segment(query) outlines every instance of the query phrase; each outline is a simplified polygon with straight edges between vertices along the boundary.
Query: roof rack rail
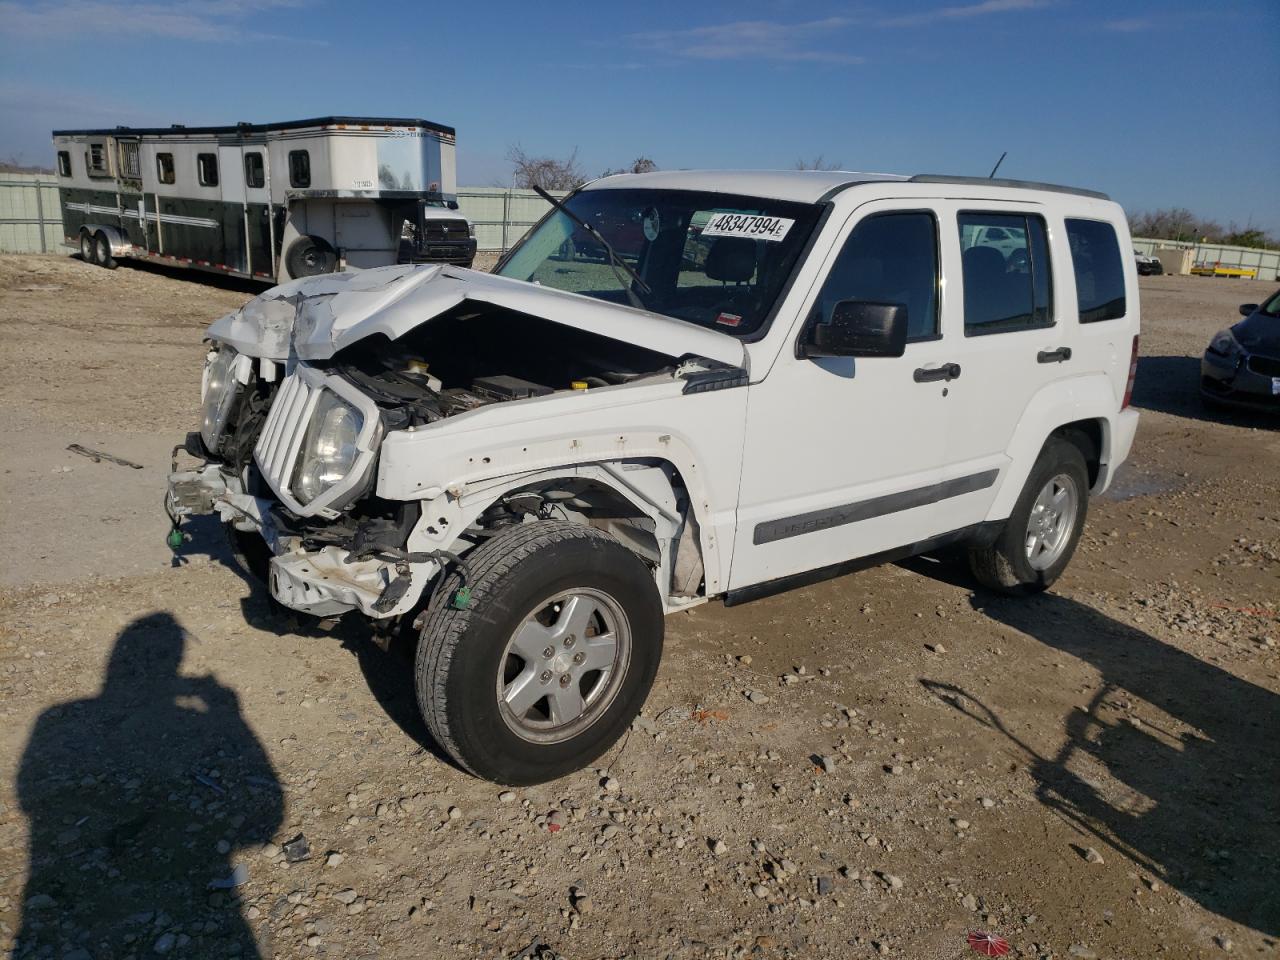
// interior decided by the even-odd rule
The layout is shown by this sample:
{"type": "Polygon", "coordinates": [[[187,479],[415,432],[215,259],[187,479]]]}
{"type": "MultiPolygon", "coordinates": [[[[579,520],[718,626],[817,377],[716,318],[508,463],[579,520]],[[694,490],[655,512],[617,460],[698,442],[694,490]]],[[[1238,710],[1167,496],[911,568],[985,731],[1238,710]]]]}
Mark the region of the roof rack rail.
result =
{"type": "Polygon", "coordinates": [[[1111,199],[1106,193],[1084,189],[1047,183],[1012,179],[930,174],[918,174],[909,178],[908,182],[942,184],[955,184],[979,186],[995,186],[1055,192],[1106,200],[1111,199]]]}

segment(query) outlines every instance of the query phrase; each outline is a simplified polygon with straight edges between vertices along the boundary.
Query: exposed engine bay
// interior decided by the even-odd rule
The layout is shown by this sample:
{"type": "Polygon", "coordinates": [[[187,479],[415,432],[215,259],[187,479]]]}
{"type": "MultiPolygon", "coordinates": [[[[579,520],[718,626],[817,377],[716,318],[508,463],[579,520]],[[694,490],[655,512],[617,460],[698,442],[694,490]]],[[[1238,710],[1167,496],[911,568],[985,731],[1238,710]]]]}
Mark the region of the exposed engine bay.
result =
{"type": "Polygon", "coordinates": [[[326,366],[364,391],[386,412],[391,426],[400,427],[428,423],[489,404],[552,394],[559,391],[584,390],[621,384],[648,376],[675,372],[677,360],[664,354],[498,306],[470,301],[393,341],[376,334],[336,354],[326,366]]]}

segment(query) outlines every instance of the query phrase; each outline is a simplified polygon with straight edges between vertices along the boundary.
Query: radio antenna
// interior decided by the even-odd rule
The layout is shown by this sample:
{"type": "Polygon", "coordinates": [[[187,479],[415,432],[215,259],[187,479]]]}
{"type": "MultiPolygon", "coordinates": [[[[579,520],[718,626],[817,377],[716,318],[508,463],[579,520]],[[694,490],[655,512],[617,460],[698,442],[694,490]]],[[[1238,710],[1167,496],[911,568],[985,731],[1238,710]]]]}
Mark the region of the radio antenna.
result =
{"type": "Polygon", "coordinates": [[[1007,151],[1004,151],[995,165],[989,175],[989,179],[993,179],[999,167],[1007,155],[1007,151]]]}

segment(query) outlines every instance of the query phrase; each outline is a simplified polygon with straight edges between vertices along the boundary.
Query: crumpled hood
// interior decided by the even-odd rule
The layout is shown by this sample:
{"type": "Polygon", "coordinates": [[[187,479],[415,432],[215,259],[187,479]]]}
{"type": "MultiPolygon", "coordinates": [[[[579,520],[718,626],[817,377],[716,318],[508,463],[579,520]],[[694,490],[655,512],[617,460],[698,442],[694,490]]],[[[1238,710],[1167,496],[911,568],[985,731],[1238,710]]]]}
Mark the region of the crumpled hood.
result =
{"type": "Polygon", "coordinates": [[[303,360],[324,360],[351,344],[378,332],[393,340],[468,300],[493,304],[676,357],[693,354],[738,367],[747,366],[744,346],[731,336],[646,311],[471,270],[441,265],[402,265],[299,279],[274,288],[211,325],[207,335],[250,355],[285,361],[291,350],[303,360]]]}

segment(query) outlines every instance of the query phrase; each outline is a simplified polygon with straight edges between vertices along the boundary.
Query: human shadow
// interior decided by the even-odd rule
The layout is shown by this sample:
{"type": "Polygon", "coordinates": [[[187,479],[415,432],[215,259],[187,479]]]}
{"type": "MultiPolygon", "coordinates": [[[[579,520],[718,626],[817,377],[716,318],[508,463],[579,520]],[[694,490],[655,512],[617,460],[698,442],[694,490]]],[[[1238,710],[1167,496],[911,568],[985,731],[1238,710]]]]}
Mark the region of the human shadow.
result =
{"type": "Polygon", "coordinates": [[[17,794],[29,824],[28,875],[14,957],[120,957],[173,951],[181,955],[259,957],[271,952],[261,948],[240,912],[240,849],[270,841],[283,822],[283,791],[266,753],[242,717],[235,693],[211,676],[188,677],[178,673],[189,636],[170,613],[155,613],[132,620],[117,636],[99,696],[53,706],[38,718],[25,748],[18,773],[17,794]]]}
{"type": "Polygon", "coordinates": [[[1200,392],[1200,361],[1198,357],[1174,356],[1139,356],[1132,402],[1133,406],[1206,422],[1273,430],[1280,429],[1280,416],[1244,407],[1210,407],[1203,402],[1200,392]]]}
{"type": "Polygon", "coordinates": [[[1066,719],[1066,737],[1054,756],[1042,756],[1013,732],[987,704],[959,686],[923,679],[925,688],[978,723],[1007,737],[1027,759],[1040,802],[1078,827],[1132,858],[1153,876],[1214,912],[1272,937],[1280,932],[1280,746],[1280,696],[1074,600],[1048,593],[1023,600],[977,594],[973,605],[989,617],[1094,666],[1101,673],[1101,686],[1085,708],[1074,708],[1066,719]]]}

